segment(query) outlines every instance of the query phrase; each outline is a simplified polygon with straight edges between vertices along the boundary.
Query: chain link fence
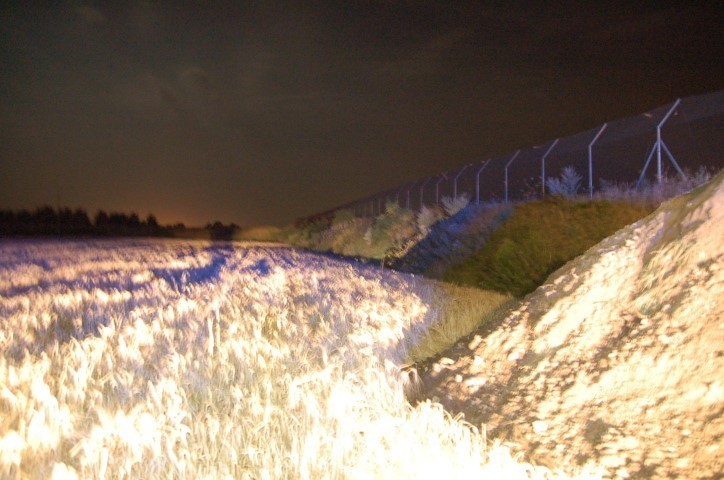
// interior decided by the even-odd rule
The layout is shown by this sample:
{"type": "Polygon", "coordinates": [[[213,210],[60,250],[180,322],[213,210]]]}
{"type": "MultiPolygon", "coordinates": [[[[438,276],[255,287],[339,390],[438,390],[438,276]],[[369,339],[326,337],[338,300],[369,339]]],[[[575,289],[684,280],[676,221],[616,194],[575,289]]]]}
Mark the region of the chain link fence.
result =
{"type": "Polygon", "coordinates": [[[483,160],[478,163],[464,165],[459,169],[420,179],[300,220],[301,223],[332,217],[336,211],[346,209],[358,216],[376,215],[382,212],[388,202],[395,202],[403,207],[418,211],[424,206],[439,205],[443,198],[465,195],[473,202],[507,202],[535,199],[551,193],[548,179],[559,178],[566,167],[572,167],[582,179],[578,193],[592,196],[607,185],[614,183],[639,186],[663,181],[674,176],[686,177],[703,167],[715,174],[724,167],[722,156],[724,144],[724,90],[713,93],[684,98],[633,117],[612,121],[575,135],[555,139],[538,146],[483,160]]]}

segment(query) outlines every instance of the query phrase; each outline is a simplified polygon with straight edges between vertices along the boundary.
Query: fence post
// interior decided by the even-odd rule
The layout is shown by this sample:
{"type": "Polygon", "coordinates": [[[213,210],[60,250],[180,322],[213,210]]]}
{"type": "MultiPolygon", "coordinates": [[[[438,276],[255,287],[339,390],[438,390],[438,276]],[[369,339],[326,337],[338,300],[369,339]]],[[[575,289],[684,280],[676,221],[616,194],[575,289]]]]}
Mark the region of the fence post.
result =
{"type": "Polygon", "coordinates": [[[589,198],[592,199],[593,197],[593,185],[592,162],[592,149],[593,145],[598,139],[601,135],[607,126],[605,122],[591,142],[589,143],[588,148],[588,153],[589,187],[589,198]]]}
{"type": "Polygon", "coordinates": [[[546,181],[545,172],[545,161],[547,157],[558,142],[560,140],[557,138],[551,145],[542,157],[541,162],[541,169],[542,191],[542,195],[545,196],[545,185],[546,181]]]}
{"type": "Polygon", "coordinates": [[[519,154],[521,150],[520,149],[515,152],[511,158],[507,163],[505,167],[505,175],[504,179],[505,187],[505,203],[508,203],[508,168],[519,154]]]}
{"type": "Polygon", "coordinates": [[[489,158],[483,162],[483,165],[478,169],[476,179],[476,205],[480,205],[480,175],[482,171],[486,168],[491,159],[489,158]]]}
{"type": "Polygon", "coordinates": [[[687,178],[685,174],[676,161],[666,145],[663,141],[661,135],[661,128],[681,102],[681,98],[678,98],[656,127],[656,131],[657,139],[648,157],[637,183],[637,188],[644,177],[654,153],[657,153],[657,180],[659,184],[663,182],[662,170],[661,151],[662,147],[672,163],[680,175],[685,179],[687,178]]]}
{"type": "Polygon", "coordinates": [[[439,205],[439,185],[442,180],[446,180],[447,179],[447,175],[444,173],[442,173],[439,180],[436,183],[436,201],[435,199],[436,205],[439,205]]]}
{"type": "Polygon", "coordinates": [[[453,198],[453,199],[457,199],[457,183],[458,179],[466,169],[466,168],[470,166],[472,164],[467,164],[463,166],[455,177],[454,179],[453,198]]]}
{"type": "Polygon", "coordinates": [[[662,170],[661,151],[662,143],[661,132],[661,128],[668,119],[675,109],[680,103],[681,99],[677,99],[674,104],[657,126],[657,180],[659,184],[662,183],[662,170]]]}
{"type": "Polygon", "coordinates": [[[415,184],[416,182],[417,184],[417,180],[416,180],[412,182],[406,192],[406,208],[409,209],[410,209],[410,193],[415,184]]]}
{"type": "Polygon", "coordinates": [[[430,180],[432,180],[433,177],[428,177],[426,181],[420,186],[420,197],[419,210],[421,211],[422,209],[424,198],[423,199],[424,193],[424,189],[428,182],[429,184],[430,180]]]}

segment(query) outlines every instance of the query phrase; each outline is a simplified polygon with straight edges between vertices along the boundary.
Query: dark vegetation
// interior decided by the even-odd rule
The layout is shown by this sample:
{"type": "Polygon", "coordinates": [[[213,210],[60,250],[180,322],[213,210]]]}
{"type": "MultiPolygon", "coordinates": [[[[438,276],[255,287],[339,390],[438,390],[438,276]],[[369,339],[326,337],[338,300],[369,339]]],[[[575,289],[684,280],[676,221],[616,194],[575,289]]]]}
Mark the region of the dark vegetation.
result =
{"type": "Polygon", "coordinates": [[[212,240],[232,240],[234,236],[240,229],[239,225],[233,224],[225,225],[217,220],[216,222],[207,224],[205,228],[208,232],[212,240]]]}
{"type": "Polygon", "coordinates": [[[606,200],[586,201],[575,201],[556,196],[544,200],[521,204],[515,207],[510,218],[494,231],[482,248],[459,263],[447,269],[443,275],[443,279],[454,283],[507,293],[520,297],[534,290],[554,271],[603,239],[653,211],[653,207],[649,205],[606,200]]]}
{"type": "Polygon", "coordinates": [[[24,210],[17,211],[0,210],[0,237],[21,236],[63,236],[151,237],[173,237],[204,238],[230,240],[239,227],[233,224],[225,225],[220,222],[210,223],[203,229],[190,229],[181,223],[165,226],[159,224],[155,216],[150,214],[143,220],[135,213],[130,214],[100,211],[91,219],[85,210],[81,209],[60,208],[56,210],[48,205],[32,211],[24,210]]]}
{"type": "Polygon", "coordinates": [[[169,226],[160,226],[153,215],[148,215],[147,219],[141,220],[135,212],[130,214],[111,212],[99,211],[92,220],[83,209],[60,208],[56,210],[48,206],[43,206],[34,211],[22,210],[18,211],[0,210],[0,235],[5,236],[158,236],[167,237],[172,236],[173,228],[183,228],[183,225],[169,226]]]}
{"type": "Polygon", "coordinates": [[[442,218],[431,226],[426,236],[401,257],[391,259],[387,264],[397,270],[410,273],[420,274],[433,278],[441,278],[444,273],[450,266],[461,262],[481,248],[492,234],[512,213],[513,206],[501,203],[493,203],[481,205],[476,205],[471,203],[452,216],[442,218]]]}

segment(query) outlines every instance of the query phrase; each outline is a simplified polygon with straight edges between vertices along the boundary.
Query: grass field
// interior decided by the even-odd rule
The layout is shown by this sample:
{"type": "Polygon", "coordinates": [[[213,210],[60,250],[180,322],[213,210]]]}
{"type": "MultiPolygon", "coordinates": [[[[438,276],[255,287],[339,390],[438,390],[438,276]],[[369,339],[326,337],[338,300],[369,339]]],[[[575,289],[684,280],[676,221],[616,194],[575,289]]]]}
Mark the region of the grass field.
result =
{"type": "MultiPolygon", "coordinates": [[[[409,377],[399,370],[411,349],[451,310],[451,292],[429,281],[283,248],[253,247],[198,241],[107,240],[103,241],[0,241],[0,478],[256,478],[554,478],[553,472],[514,460],[508,447],[486,444],[483,432],[445,413],[439,404],[424,403],[412,408],[404,396],[409,377]]],[[[494,304],[463,303],[460,308],[481,319],[494,304]]]]}

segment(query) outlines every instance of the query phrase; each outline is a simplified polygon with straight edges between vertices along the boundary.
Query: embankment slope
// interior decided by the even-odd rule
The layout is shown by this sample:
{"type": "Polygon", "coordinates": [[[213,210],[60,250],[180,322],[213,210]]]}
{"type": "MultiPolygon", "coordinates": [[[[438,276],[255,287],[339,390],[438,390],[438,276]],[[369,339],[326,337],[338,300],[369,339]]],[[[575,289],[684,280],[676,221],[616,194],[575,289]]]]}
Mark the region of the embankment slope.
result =
{"type": "Polygon", "coordinates": [[[724,172],[709,183],[663,204],[655,213],[609,237],[550,276],[547,281],[494,327],[466,339],[421,373],[422,397],[437,399],[451,412],[463,412],[469,422],[487,425],[489,435],[518,443],[533,461],[554,466],[596,464],[604,466],[608,478],[721,478],[724,468],[724,278],[724,172]]]}

